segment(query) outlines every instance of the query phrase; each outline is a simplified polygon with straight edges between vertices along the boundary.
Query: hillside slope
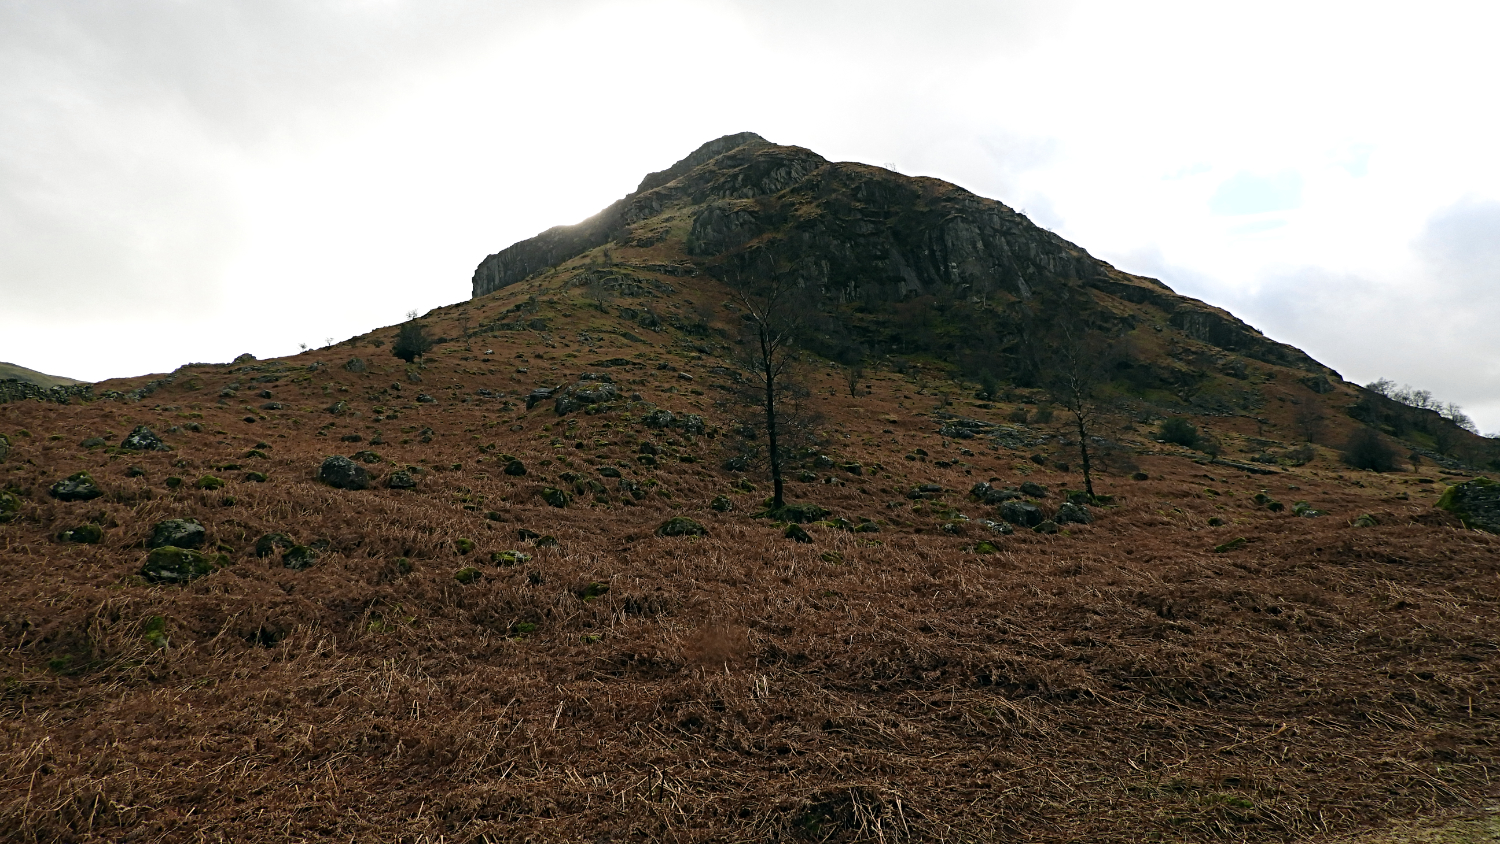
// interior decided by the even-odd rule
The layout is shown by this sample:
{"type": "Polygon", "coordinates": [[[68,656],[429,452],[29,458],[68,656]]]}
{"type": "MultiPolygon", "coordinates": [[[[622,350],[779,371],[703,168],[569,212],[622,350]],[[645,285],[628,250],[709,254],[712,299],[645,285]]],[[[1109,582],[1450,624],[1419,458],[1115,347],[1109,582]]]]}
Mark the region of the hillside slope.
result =
{"type": "MultiPolygon", "coordinates": [[[[1473,475],[1425,461],[1383,474],[1348,470],[1332,448],[1360,424],[1345,412],[1359,393],[1313,362],[1212,311],[1103,265],[998,206],[935,184],[924,205],[876,204],[848,166],[741,137],[649,178],[623,207],[661,207],[608,236],[555,231],[487,266],[504,284],[418,321],[438,345],[410,365],[392,355],[398,325],[288,358],[186,366],[168,375],[100,383],[91,401],[1,403],[0,608],[0,838],[9,841],[1098,841],[1321,840],[1493,804],[1500,686],[1500,541],[1432,507],[1445,486],[1473,475]],[[739,445],[736,322],[724,285],[747,266],[813,274],[821,264],[794,248],[801,238],[809,255],[895,253],[925,293],[880,298],[912,283],[887,254],[886,275],[826,276],[830,308],[871,355],[860,378],[810,349],[800,371],[817,436],[792,468],[791,498],[828,509],[799,542],[764,517],[765,474],[725,467],[739,445]],[[1088,523],[1057,521],[1080,482],[1072,439],[1043,392],[1008,375],[1024,355],[1002,325],[1026,303],[1087,295],[1092,324],[1130,341],[1137,368],[1096,430],[1103,460],[1088,523]],[[959,206],[991,215],[970,254],[1016,269],[981,297],[951,292],[976,278],[922,259],[923,250],[860,215],[917,214],[928,231],[956,232],[959,206]],[[173,583],[147,545],[170,534],[202,551],[201,568],[173,583]],[[1183,413],[1214,439],[1216,455],[1158,441],[1157,424],[1183,413]],[[366,489],[337,488],[319,475],[328,457],[346,458],[369,475],[366,489]],[[1000,323],[983,359],[951,355],[969,323],[1000,323]],[[973,376],[1002,367],[996,394],[977,399],[973,376]],[[723,249],[719,239],[743,210],[748,239],[723,249]],[[659,531],[678,516],[700,523],[701,536],[659,531]],[[61,482],[88,471],[99,495],[61,482]],[[168,450],[141,449],[145,425],[168,450]]],[[[908,183],[867,167],[872,183],[908,183]]]]}

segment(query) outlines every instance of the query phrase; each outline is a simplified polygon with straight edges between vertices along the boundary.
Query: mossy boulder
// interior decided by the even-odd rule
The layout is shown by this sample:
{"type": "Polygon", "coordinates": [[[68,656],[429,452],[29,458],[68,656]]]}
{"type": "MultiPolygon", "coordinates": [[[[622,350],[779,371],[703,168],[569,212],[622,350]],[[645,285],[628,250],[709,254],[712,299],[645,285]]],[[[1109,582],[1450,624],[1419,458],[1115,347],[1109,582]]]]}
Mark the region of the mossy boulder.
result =
{"type": "Polygon", "coordinates": [[[553,487],[546,487],[540,492],[540,496],[545,502],[551,506],[559,508],[566,508],[571,501],[572,496],[566,491],[553,487]]]}
{"type": "Polygon", "coordinates": [[[1060,505],[1052,520],[1059,524],[1088,524],[1092,522],[1092,516],[1085,505],[1069,501],[1060,505]]]}
{"type": "Polygon", "coordinates": [[[707,536],[707,530],[702,524],[688,517],[682,516],[674,516],[663,523],[655,530],[656,535],[666,537],[693,536],[707,536]]]}
{"type": "Polygon", "coordinates": [[[396,470],[389,475],[386,481],[387,488],[398,490],[414,489],[417,485],[415,478],[407,470],[396,470]]]}
{"type": "Polygon", "coordinates": [[[527,473],[527,469],[524,463],[518,459],[511,459],[505,465],[503,471],[506,475],[513,476],[523,476],[527,473]]]}
{"type": "Polygon", "coordinates": [[[995,543],[988,541],[979,541],[973,548],[974,553],[984,555],[998,553],[1000,549],[995,543]]]}
{"type": "Polygon", "coordinates": [[[1060,527],[1055,521],[1049,520],[1045,520],[1033,528],[1033,532],[1044,534],[1054,535],[1060,532],[1060,527]]]}
{"type": "Polygon", "coordinates": [[[491,553],[491,562],[496,565],[503,566],[510,566],[527,563],[531,558],[531,555],[515,550],[505,550],[491,553]]]}
{"type": "Polygon", "coordinates": [[[101,497],[104,493],[87,471],[80,471],[55,483],[50,487],[49,492],[52,497],[64,502],[87,501],[101,497]]]}
{"type": "Polygon", "coordinates": [[[14,493],[7,491],[0,491],[0,524],[8,523],[18,517],[22,504],[21,499],[14,493]]]}
{"type": "Polygon", "coordinates": [[[282,563],[285,568],[293,570],[305,570],[314,564],[320,555],[317,549],[308,546],[298,545],[293,545],[282,554],[282,563]]]}
{"type": "Polygon", "coordinates": [[[1363,514],[1352,521],[1350,526],[1361,528],[1375,527],[1379,524],[1378,520],[1371,514],[1363,514]]]}
{"type": "Polygon", "coordinates": [[[0,434],[0,462],[4,462],[8,456],[11,449],[11,444],[9,439],[5,434],[0,434]]]}
{"type": "Polygon", "coordinates": [[[710,508],[718,512],[728,512],[734,510],[734,504],[732,500],[726,496],[721,495],[715,497],[710,503],[710,508]]]}
{"type": "Polygon", "coordinates": [[[150,582],[161,584],[184,584],[192,580],[209,575],[217,568],[220,558],[212,557],[196,550],[167,546],[151,550],[141,571],[142,576],[150,582]]]}
{"type": "Polygon", "coordinates": [[[146,548],[151,549],[170,546],[187,549],[201,548],[206,540],[206,530],[196,519],[169,519],[157,523],[153,528],[152,536],[147,540],[146,548]]]}
{"type": "Polygon", "coordinates": [[[1465,527],[1500,534],[1500,484],[1486,477],[1482,477],[1448,487],[1439,499],[1435,506],[1457,516],[1465,527]]]}
{"type": "Polygon", "coordinates": [[[792,523],[787,525],[783,533],[784,537],[800,543],[811,544],[813,540],[810,534],[800,524],[792,523]]]}
{"type": "Polygon", "coordinates": [[[1040,508],[1028,502],[1012,500],[1002,504],[999,512],[1003,520],[1017,526],[1034,528],[1043,523],[1046,519],[1040,508]]]}
{"type": "Polygon", "coordinates": [[[224,480],[212,475],[205,475],[196,480],[194,486],[201,490],[211,491],[221,489],[226,485],[224,480]]]}
{"type": "Polygon", "coordinates": [[[482,573],[478,568],[471,566],[467,566],[455,572],[454,579],[461,584],[468,585],[479,581],[482,577],[482,573]]]}
{"type": "Polygon", "coordinates": [[[252,483],[266,483],[269,479],[268,474],[259,471],[248,471],[244,477],[244,481],[252,483]]]}
{"type": "Polygon", "coordinates": [[[454,540],[455,550],[461,555],[465,555],[471,553],[476,547],[475,543],[472,539],[464,538],[458,538],[454,540]]]}
{"type": "Polygon", "coordinates": [[[58,539],[64,543],[97,544],[103,539],[103,528],[93,524],[84,524],[60,533],[58,539]]]}

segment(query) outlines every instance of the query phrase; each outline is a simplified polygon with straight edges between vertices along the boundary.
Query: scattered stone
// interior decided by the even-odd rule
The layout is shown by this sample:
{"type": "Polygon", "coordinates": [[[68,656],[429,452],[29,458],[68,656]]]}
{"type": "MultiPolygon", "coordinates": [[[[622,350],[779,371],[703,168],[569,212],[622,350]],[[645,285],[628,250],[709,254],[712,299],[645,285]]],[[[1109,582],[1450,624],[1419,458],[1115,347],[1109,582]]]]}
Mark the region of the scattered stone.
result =
{"type": "Polygon", "coordinates": [[[102,438],[96,436],[87,438],[80,442],[80,447],[90,449],[106,446],[108,442],[102,438]]]}
{"type": "Polygon", "coordinates": [[[337,416],[342,416],[348,414],[349,408],[347,401],[339,400],[330,405],[325,409],[327,413],[337,416]]]}
{"type": "Polygon", "coordinates": [[[637,456],[636,460],[641,466],[649,468],[654,468],[658,466],[658,462],[655,456],[648,454],[642,454],[637,456]]]}
{"type": "Polygon", "coordinates": [[[11,444],[9,439],[5,434],[0,434],[0,462],[3,462],[7,458],[11,448],[11,444]]]}
{"type": "Polygon", "coordinates": [[[388,476],[386,484],[389,489],[405,490],[406,489],[413,489],[417,486],[417,482],[410,473],[405,470],[398,470],[393,472],[388,476]]]}
{"type": "Polygon", "coordinates": [[[728,512],[734,510],[734,504],[732,500],[726,496],[721,495],[715,497],[710,503],[710,508],[718,512],[728,512]]]}
{"type": "Polygon", "coordinates": [[[103,530],[98,525],[90,524],[84,524],[61,532],[58,537],[59,541],[67,543],[90,544],[97,544],[103,539],[103,530]]]}
{"type": "Polygon", "coordinates": [[[818,476],[814,472],[804,469],[798,472],[797,477],[797,481],[805,483],[811,483],[816,481],[818,476]]]}
{"type": "Polygon", "coordinates": [[[382,462],[381,456],[374,452],[369,450],[361,450],[352,455],[352,459],[358,460],[367,464],[376,464],[382,462]]]}
{"type": "Polygon", "coordinates": [[[835,466],[835,461],[826,455],[820,454],[813,458],[813,464],[815,468],[830,469],[835,466]]]}
{"type": "Polygon", "coordinates": [[[1208,520],[1207,524],[1212,527],[1222,526],[1226,524],[1225,520],[1219,517],[1212,517],[1208,520]]]}
{"type": "Polygon", "coordinates": [[[1019,488],[1024,495],[1035,498],[1046,498],[1048,495],[1048,490],[1042,485],[1032,481],[1026,481],[1021,484],[1019,488]]]}
{"type": "Polygon", "coordinates": [[[1131,475],[1131,479],[1134,481],[1145,481],[1149,479],[1149,475],[1144,472],[1136,472],[1131,475]]]}
{"type": "Polygon", "coordinates": [[[1224,553],[1238,549],[1249,543],[1245,537],[1238,537],[1215,547],[1214,550],[1217,553],[1224,553]]]}
{"type": "Polygon", "coordinates": [[[243,479],[247,482],[258,483],[264,483],[269,480],[268,475],[265,473],[257,471],[248,471],[243,479]]]}
{"type": "Polygon", "coordinates": [[[1023,527],[1035,528],[1045,521],[1045,517],[1040,508],[1031,503],[1017,500],[1011,500],[1001,505],[1000,514],[1005,521],[1023,527]]]}
{"type": "Polygon", "coordinates": [[[1258,505],[1263,506],[1273,512],[1280,512],[1285,509],[1284,505],[1280,502],[1276,500],[1262,490],[1252,497],[1252,501],[1258,505]]]}
{"type": "Polygon", "coordinates": [[[1002,535],[1011,535],[1014,531],[1013,527],[1007,523],[985,519],[981,519],[976,522],[990,531],[990,532],[1002,535]]]}
{"type": "Polygon", "coordinates": [[[1488,478],[1482,477],[1448,487],[1434,506],[1456,515],[1466,528],[1500,534],[1500,484],[1488,478]]]}
{"type": "Polygon", "coordinates": [[[206,530],[196,519],[169,519],[157,523],[145,546],[149,549],[164,547],[174,547],[188,549],[201,548],[206,540],[206,530]]]}
{"type": "Polygon", "coordinates": [[[142,576],[150,582],[160,584],[184,584],[190,581],[210,574],[215,570],[218,559],[209,557],[200,551],[167,546],[151,550],[141,571],[142,576]]]}
{"type": "Polygon", "coordinates": [[[645,497],[646,493],[638,484],[633,481],[626,479],[622,479],[618,481],[618,488],[623,492],[630,495],[635,500],[639,500],[645,497]]]}
{"type": "Polygon", "coordinates": [[[482,574],[478,568],[472,566],[468,566],[458,570],[454,575],[454,579],[461,584],[468,585],[478,582],[482,578],[482,574]]]}
{"type": "Polygon", "coordinates": [[[655,531],[656,535],[666,537],[689,536],[707,536],[707,530],[702,524],[688,517],[682,516],[673,516],[659,526],[655,531]]]}
{"type": "Polygon", "coordinates": [[[209,491],[221,489],[225,486],[225,482],[220,478],[210,475],[203,475],[195,483],[196,488],[209,491]]]}
{"type": "Polygon", "coordinates": [[[352,373],[366,373],[368,369],[367,363],[361,358],[355,357],[348,360],[343,366],[344,369],[352,373]]]}
{"type": "Polygon", "coordinates": [[[416,401],[420,403],[435,403],[436,399],[430,395],[424,393],[418,395],[416,401]]]}
{"type": "Polygon", "coordinates": [[[597,472],[601,477],[617,479],[622,476],[619,469],[611,466],[598,467],[597,472]]]}
{"type": "Polygon", "coordinates": [[[512,459],[506,463],[503,470],[504,474],[512,476],[524,476],[527,472],[526,467],[522,461],[518,459],[512,459]]]}
{"type": "Polygon", "coordinates": [[[807,503],[788,503],[779,509],[769,509],[757,515],[797,524],[808,524],[822,520],[830,515],[830,511],[818,505],[807,503]]]}
{"type": "Polygon", "coordinates": [[[853,528],[853,533],[871,533],[880,531],[880,526],[875,522],[868,520],[864,520],[853,528]]]}
{"type": "Polygon", "coordinates": [[[526,396],[526,407],[528,411],[532,409],[537,404],[551,398],[554,392],[555,388],[535,388],[526,396]]]}
{"type": "Polygon", "coordinates": [[[1057,524],[1088,524],[1092,523],[1092,517],[1086,506],[1069,501],[1060,505],[1053,518],[1057,524]]]}
{"type": "Polygon", "coordinates": [[[363,490],[369,487],[369,475],[367,470],[346,457],[340,456],[332,456],[324,460],[319,469],[318,479],[324,483],[337,489],[352,490],[363,490]]]}
{"type": "Polygon", "coordinates": [[[454,540],[455,550],[461,555],[465,555],[473,551],[476,546],[473,540],[466,538],[458,538],[454,540]]]}
{"type": "Polygon", "coordinates": [[[687,414],[678,421],[677,426],[685,433],[691,435],[701,435],[705,433],[706,429],[706,425],[702,416],[695,414],[687,414]]]}
{"type": "Polygon", "coordinates": [[[127,467],[124,474],[128,478],[146,477],[147,472],[142,468],[136,465],[132,465],[127,467]]]}
{"type": "Polygon", "coordinates": [[[1001,504],[1006,501],[1024,497],[1020,491],[1013,488],[996,488],[985,482],[981,482],[974,485],[969,494],[984,504],[995,505],[1001,504]]]}
{"type": "Polygon", "coordinates": [[[58,481],[50,487],[49,492],[52,497],[64,502],[85,501],[92,500],[100,497],[104,494],[88,471],[80,471],[65,479],[58,481]]]}
{"type": "Polygon", "coordinates": [[[1046,520],[1032,528],[1034,531],[1041,534],[1048,534],[1050,535],[1059,533],[1060,528],[1058,524],[1051,520],[1046,520]]]}
{"type": "Polygon", "coordinates": [[[863,476],[863,465],[857,462],[849,462],[842,465],[843,470],[855,476],[863,476]]]}
{"type": "Polygon", "coordinates": [[[749,467],[749,461],[746,457],[740,456],[736,456],[727,459],[721,464],[722,468],[727,471],[740,472],[746,471],[749,467]]]}
{"type": "Polygon", "coordinates": [[[794,522],[786,526],[783,534],[785,538],[793,540],[800,543],[811,544],[813,540],[810,534],[801,525],[794,522]]]}
{"type": "Polygon", "coordinates": [[[1373,515],[1369,514],[1363,514],[1351,522],[1351,526],[1360,528],[1376,527],[1379,523],[1373,515]]]}
{"type": "Polygon", "coordinates": [[[559,508],[566,508],[571,501],[571,495],[565,491],[554,487],[545,487],[540,493],[540,497],[551,506],[559,508]]]}
{"type": "Polygon", "coordinates": [[[254,547],[256,556],[263,558],[273,554],[279,549],[284,550],[292,548],[295,544],[287,535],[281,533],[267,533],[258,538],[254,547]]]}
{"type": "Polygon", "coordinates": [[[534,544],[538,547],[557,547],[559,543],[557,539],[550,535],[542,535],[536,539],[534,544]]]}
{"type": "Polygon", "coordinates": [[[171,451],[170,446],[166,445],[149,427],[142,425],[133,429],[122,442],[120,447],[127,450],[146,451],[171,451]]]}
{"type": "Polygon", "coordinates": [[[973,548],[974,553],[984,555],[998,553],[1000,549],[997,545],[989,541],[979,541],[973,548]]]}
{"type": "Polygon", "coordinates": [[[272,402],[266,402],[259,406],[261,410],[271,411],[275,411],[283,409],[283,405],[278,402],[270,401],[272,402]]]}
{"type": "Polygon", "coordinates": [[[182,486],[183,480],[180,476],[169,476],[164,481],[164,485],[168,488],[174,490],[182,486]]]}
{"type": "Polygon", "coordinates": [[[281,558],[282,564],[285,568],[296,571],[304,570],[312,566],[320,555],[316,549],[308,546],[294,545],[284,551],[281,558]]]}
{"type": "Polygon", "coordinates": [[[340,437],[340,442],[351,443],[359,443],[363,441],[362,435],[358,433],[350,433],[352,434],[347,434],[340,437]]]}

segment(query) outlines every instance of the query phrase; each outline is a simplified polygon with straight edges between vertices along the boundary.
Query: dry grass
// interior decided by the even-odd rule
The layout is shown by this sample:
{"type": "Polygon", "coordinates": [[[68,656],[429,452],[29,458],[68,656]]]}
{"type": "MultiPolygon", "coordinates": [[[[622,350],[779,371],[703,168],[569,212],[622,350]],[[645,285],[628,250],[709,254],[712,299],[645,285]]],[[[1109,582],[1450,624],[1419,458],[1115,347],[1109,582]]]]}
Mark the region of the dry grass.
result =
{"type": "MultiPolygon", "coordinates": [[[[975,555],[976,527],[950,536],[901,494],[927,480],[955,489],[944,502],[977,518],[984,510],[961,494],[976,479],[1078,486],[1076,477],[1031,465],[1024,454],[941,440],[913,380],[877,373],[869,398],[827,400],[836,454],[885,471],[819,472],[820,483],[791,485],[793,497],[887,523],[873,535],[813,527],[814,545],[798,545],[749,515],[764,492],[738,492],[717,465],[718,441],[644,430],[626,412],[584,417],[569,431],[543,406],[528,413],[472,391],[517,392],[620,354],[668,362],[711,382],[691,349],[604,340],[549,348],[530,332],[506,332],[434,360],[413,384],[385,352],[368,346],[303,355],[270,388],[287,409],[241,420],[262,398],[214,402],[220,388],[255,374],[203,367],[138,404],[0,405],[0,426],[16,443],[0,482],[24,493],[22,519],[0,528],[0,569],[9,594],[0,606],[0,837],[18,842],[256,840],[529,841],[1172,841],[1317,839],[1494,801],[1500,541],[1436,519],[1415,476],[1354,476],[1325,460],[1265,479],[1150,452],[1135,457],[1152,480],[1104,479],[1120,503],[1064,535],[1001,537],[999,554],[975,555]],[[198,517],[234,564],[186,587],[150,587],[136,578],[152,524],[165,517],[198,517]],[[336,492],[311,479],[322,456],[370,448],[385,458],[375,474],[425,465],[417,491],[336,492]],[[607,480],[609,503],[549,508],[536,495],[566,468],[585,474],[603,464],[655,489],[638,503],[607,480]],[[195,421],[203,431],[169,434],[174,453],[121,455],[78,447],[83,437],[195,421]],[[328,547],[314,567],[296,572],[253,554],[254,538],[272,530],[328,547]],[[50,482],[87,467],[110,494],[93,502],[62,504],[45,495],[50,482]],[[1256,507],[1249,498],[1263,488],[1288,504],[1303,498],[1331,515],[1306,520],[1256,507]],[[675,512],[704,521],[708,538],[660,539],[651,530],[675,512]],[[55,534],[91,518],[107,527],[100,546],[62,545],[55,534]],[[645,438],[699,460],[640,467],[635,446],[645,438]],[[522,479],[502,475],[499,453],[519,455],[533,470],[522,479]],[[520,566],[492,566],[489,553],[514,548],[533,556],[520,566]],[[231,481],[222,492],[189,488],[209,472],[231,481]],[[517,539],[519,528],[557,536],[556,548],[517,539]],[[375,365],[363,376],[338,367],[355,353],[375,365]],[[334,417],[320,410],[339,398],[360,415],[334,417]],[[727,492],[738,509],[715,514],[707,501],[727,492]],[[469,564],[483,576],[467,586],[452,575],[469,564]],[[1380,518],[1374,529],[1348,525],[1365,511],[1380,518]],[[1250,542],[1225,554],[1211,549],[1241,535],[1250,542]],[[145,636],[159,616],[168,648],[145,636]],[[399,411],[399,419],[373,422],[376,405],[399,411]],[[268,483],[243,482],[246,470],[267,471],[268,483]],[[244,457],[262,440],[269,459],[244,457]],[[933,462],[902,459],[921,446],[933,462]]],[[[615,370],[623,386],[676,411],[715,414],[713,390],[694,396],[670,370],[615,370]]],[[[510,300],[471,306],[478,325],[510,300]]]]}

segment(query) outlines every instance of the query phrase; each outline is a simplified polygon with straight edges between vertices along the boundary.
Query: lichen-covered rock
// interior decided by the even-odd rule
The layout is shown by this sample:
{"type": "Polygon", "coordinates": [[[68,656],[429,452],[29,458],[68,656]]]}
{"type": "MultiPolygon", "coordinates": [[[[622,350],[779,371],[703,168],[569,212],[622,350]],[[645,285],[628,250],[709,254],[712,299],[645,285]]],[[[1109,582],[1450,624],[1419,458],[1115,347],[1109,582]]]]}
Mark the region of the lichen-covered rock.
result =
{"type": "Polygon", "coordinates": [[[785,529],[783,534],[785,538],[801,543],[807,544],[811,544],[813,540],[810,534],[800,524],[794,523],[790,523],[785,529]]]}
{"type": "Polygon", "coordinates": [[[330,405],[325,409],[327,413],[337,416],[341,416],[346,415],[349,411],[349,407],[347,401],[339,400],[330,405]]]}
{"type": "Polygon", "coordinates": [[[368,369],[367,363],[361,358],[355,357],[348,360],[343,366],[344,369],[352,373],[366,373],[368,369]]]}
{"type": "Polygon", "coordinates": [[[192,580],[212,574],[216,567],[216,560],[196,550],[166,546],[151,550],[141,571],[142,576],[152,583],[165,584],[184,584],[192,580]]]}
{"type": "Polygon", "coordinates": [[[707,529],[700,523],[688,517],[682,516],[674,516],[663,523],[655,530],[656,535],[666,537],[689,536],[707,536],[707,529]]]}
{"type": "Polygon", "coordinates": [[[726,496],[721,495],[715,497],[710,504],[711,509],[720,512],[728,512],[734,509],[734,505],[732,500],[726,496]]]}
{"type": "Polygon", "coordinates": [[[415,479],[407,470],[396,470],[389,475],[386,482],[388,488],[398,490],[413,489],[418,485],[415,479]]]}
{"type": "Polygon", "coordinates": [[[1021,484],[1019,488],[1024,495],[1035,498],[1044,498],[1048,496],[1048,490],[1042,485],[1032,481],[1026,481],[1021,484]]]}
{"type": "Polygon", "coordinates": [[[1045,517],[1040,508],[1028,502],[1013,500],[1000,505],[1000,515],[1005,521],[1019,526],[1033,528],[1045,521],[1045,517]]]}
{"type": "Polygon", "coordinates": [[[538,387],[532,390],[526,397],[526,407],[528,411],[534,408],[535,405],[544,401],[552,397],[555,388],[538,387]]]}
{"type": "Polygon", "coordinates": [[[705,421],[701,415],[693,414],[686,414],[678,420],[677,425],[684,433],[692,435],[701,435],[705,433],[706,429],[705,421]]]}
{"type": "Polygon", "coordinates": [[[337,489],[352,490],[363,490],[369,487],[369,475],[366,469],[346,457],[340,456],[332,456],[324,460],[319,470],[318,479],[324,483],[337,489]]]}
{"type": "Polygon", "coordinates": [[[571,495],[565,491],[554,487],[545,487],[540,493],[540,497],[551,506],[559,508],[566,508],[571,501],[571,495]]]}
{"type": "Polygon", "coordinates": [[[101,497],[104,493],[87,471],[80,471],[65,479],[58,481],[50,487],[49,492],[52,497],[64,502],[85,501],[91,500],[101,497]]]}
{"type": "Polygon", "coordinates": [[[1072,523],[1081,524],[1088,524],[1092,523],[1092,517],[1086,506],[1069,501],[1062,504],[1053,517],[1053,521],[1060,525],[1072,523]]]}
{"type": "Polygon", "coordinates": [[[221,489],[225,486],[225,481],[215,476],[209,475],[203,475],[194,484],[196,488],[209,491],[221,489]]]}
{"type": "Polygon", "coordinates": [[[284,550],[289,549],[296,544],[285,534],[277,532],[265,534],[258,538],[255,544],[255,552],[257,557],[264,557],[271,556],[279,549],[284,550]]]}
{"type": "Polygon", "coordinates": [[[1483,477],[1448,487],[1435,506],[1457,516],[1466,527],[1500,534],[1500,483],[1483,477]]]}
{"type": "Polygon", "coordinates": [[[471,566],[467,566],[455,572],[454,579],[461,584],[468,585],[478,582],[482,577],[482,573],[478,568],[471,566]]]}
{"type": "Polygon", "coordinates": [[[171,451],[170,446],[166,445],[149,427],[142,425],[133,429],[122,442],[120,447],[124,449],[142,451],[171,451]]]}
{"type": "Polygon", "coordinates": [[[146,545],[148,549],[164,547],[175,547],[189,549],[201,548],[206,540],[206,530],[196,519],[169,519],[157,523],[153,528],[153,532],[146,545]]]}
{"type": "Polygon", "coordinates": [[[1032,528],[1035,532],[1043,534],[1056,534],[1060,531],[1060,527],[1056,522],[1049,520],[1045,520],[1032,528]]]}
{"type": "Polygon", "coordinates": [[[62,532],[58,536],[59,541],[67,543],[96,544],[102,540],[103,536],[102,528],[93,524],[84,524],[62,532]]]}
{"type": "Polygon", "coordinates": [[[506,550],[491,553],[491,560],[495,565],[504,566],[512,566],[526,563],[531,559],[531,555],[515,550],[506,550]]]}
{"type": "Polygon", "coordinates": [[[604,466],[597,469],[599,475],[603,477],[617,479],[622,476],[620,470],[617,468],[609,466],[604,466]]]}
{"type": "Polygon", "coordinates": [[[21,499],[16,495],[8,491],[0,490],[0,524],[8,523],[17,517],[21,508],[21,499]]]}

